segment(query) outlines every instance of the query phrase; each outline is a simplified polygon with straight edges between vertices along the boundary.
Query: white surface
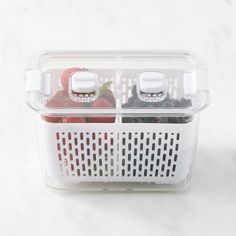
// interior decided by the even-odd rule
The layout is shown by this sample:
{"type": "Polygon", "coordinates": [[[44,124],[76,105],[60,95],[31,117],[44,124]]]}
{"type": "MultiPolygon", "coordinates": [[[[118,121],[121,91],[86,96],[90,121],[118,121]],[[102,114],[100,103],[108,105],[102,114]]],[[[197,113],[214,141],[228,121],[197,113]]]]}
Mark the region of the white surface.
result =
{"type": "Polygon", "coordinates": [[[236,136],[235,128],[236,114],[235,110],[236,96],[235,90],[236,60],[236,2],[231,0],[191,0],[170,1],[158,0],[87,1],[71,0],[45,1],[10,0],[1,2],[0,15],[0,57],[1,91],[0,95],[2,112],[0,118],[1,161],[0,170],[0,235],[8,236],[21,235],[116,235],[182,235],[236,235],[236,148],[235,144],[236,136]],[[191,184],[188,191],[175,194],[139,194],[117,193],[112,194],[102,193],[95,194],[85,193],[62,194],[49,189],[42,183],[36,142],[34,116],[24,103],[24,93],[23,74],[26,60],[33,53],[47,49],[185,49],[195,51],[204,58],[208,66],[211,83],[211,92],[212,102],[210,107],[202,113],[198,152],[191,184]]]}

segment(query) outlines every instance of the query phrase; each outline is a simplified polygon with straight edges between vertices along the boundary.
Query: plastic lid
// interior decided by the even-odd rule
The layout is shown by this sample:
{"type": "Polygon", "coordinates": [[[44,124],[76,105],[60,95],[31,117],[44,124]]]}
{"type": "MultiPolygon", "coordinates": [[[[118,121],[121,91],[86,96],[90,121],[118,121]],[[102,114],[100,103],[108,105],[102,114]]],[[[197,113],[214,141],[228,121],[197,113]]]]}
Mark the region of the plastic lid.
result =
{"type": "Polygon", "coordinates": [[[153,115],[157,116],[165,114],[177,116],[192,114],[199,112],[209,104],[209,94],[206,69],[195,55],[189,52],[183,51],[69,51],[54,51],[52,52],[45,52],[30,59],[26,74],[26,96],[28,105],[35,110],[42,114],[58,116],[67,116],[72,114],[78,116],[92,116],[95,114],[103,114],[103,116],[110,116],[111,114],[129,116],[139,114],[139,116],[153,115]]]}

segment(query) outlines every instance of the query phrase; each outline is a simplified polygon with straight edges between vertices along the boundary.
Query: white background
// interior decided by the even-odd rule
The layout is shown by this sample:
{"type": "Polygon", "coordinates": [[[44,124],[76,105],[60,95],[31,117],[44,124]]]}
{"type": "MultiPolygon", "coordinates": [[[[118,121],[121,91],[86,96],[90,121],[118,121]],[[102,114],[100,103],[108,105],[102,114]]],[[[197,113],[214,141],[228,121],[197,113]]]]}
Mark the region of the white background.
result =
{"type": "Polygon", "coordinates": [[[46,0],[2,0],[0,6],[0,102],[1,106],[0,125],[0,236],[39,235],[78,235],[82,236],[99,235],[137,235],[153,236],[160,235],[236,235],[236,134],[235,130],[236,116],[236,2],[232,0],[181,0],[177,1],[165,0],[96,0],[56,0],[52,1],[46,0]],[[33,111],[26,107],[24,99],[24,71],[27,59],[36,52],[51,49],[80,49],[84,50],[101,49],[183,49],[195,51],[204,58],[209,70],[209,76],[211,84],[211,105],[202,114],[197,157],[190,188],[186,192],[176,193],[132,193],[99,193],[95,194],[83,193],[74,193],[66,194],[52,191],[43,184],[37,151],[34,117],[33,111]]]}

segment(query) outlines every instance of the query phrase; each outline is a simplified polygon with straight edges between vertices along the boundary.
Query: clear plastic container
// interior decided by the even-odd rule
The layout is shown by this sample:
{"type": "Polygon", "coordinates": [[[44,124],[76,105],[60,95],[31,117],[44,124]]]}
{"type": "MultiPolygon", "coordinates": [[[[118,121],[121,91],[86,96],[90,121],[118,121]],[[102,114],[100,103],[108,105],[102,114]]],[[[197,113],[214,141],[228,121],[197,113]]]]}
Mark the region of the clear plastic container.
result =
{"type": "Polygon", "coordinates": [[[192,170],[196,151],[199,117],[199,112],[209,104],[209,94],[206,69],[195,55],[186,51],[54,51],[43,53],[31,58],[26,73],[26,103],[39,114],[37,120],[40,150],[44,168],[45,178],[49,186],[60,189],[97,190],[136,190],[141,191],[164,190],[180,190],[188,185],[192,170]]]}

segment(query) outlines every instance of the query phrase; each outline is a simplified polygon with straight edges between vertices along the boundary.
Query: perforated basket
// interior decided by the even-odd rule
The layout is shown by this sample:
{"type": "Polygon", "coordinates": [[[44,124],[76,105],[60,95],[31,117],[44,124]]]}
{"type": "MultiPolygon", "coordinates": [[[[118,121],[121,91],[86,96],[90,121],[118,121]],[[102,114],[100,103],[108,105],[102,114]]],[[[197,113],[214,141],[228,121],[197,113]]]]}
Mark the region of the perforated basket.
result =
{"type": "MultiPolygon", "coordinates": [[[[63,117],[82,117],[90,121],[89,117],[112,117],[113,122],[98,123],[94,122],[78,122],[74,123],[66,122],[49,122],[40,116],[37,121],[40,149],[47,183],[53,187],[67,189],[103,190],[177,190],[187,186],[191,175],[196,150],[198,126],[198,112],[208,104],[208,89],[201,87],[203,83],[199,83],[203,78],[198,79],[200,69],[193,62],[189,62],[184,53],[176,52],[137,53],[133,52],[102,52],[98,53],[84,52],[58,52],[56,53],[48,53],[40,57],[41,66],[36,70],[28,70],[27,79],[27,87],[28,104],[44,116],[63,117]],[[92,109],[87,106],[82,108],[68,106],[64,107],[49,108],[45,105],[52,98],[52,94],[59,90],[61,85],[57,83],[65,69],[61,69],[63,63],[63,68],[81,65],[87,68],[99,77],[97,83],[101,86],[108,81],[111,81],[110,89],[115,97],[116,102],[115,107],[92,109]],[[140,73],[156,70],[166,75],[168,83],[167,95],[171,102],[182,98],[191,100],[191,104],[187,107],[154,107],[153,103],[147,103],[152,107],[123,107],[130,99],[140,73]],[[48,76],[51,72],[51,76],[48,83],[48,76]]],[[[165,100],[154,103],[158,106],[165,100]]]]}

